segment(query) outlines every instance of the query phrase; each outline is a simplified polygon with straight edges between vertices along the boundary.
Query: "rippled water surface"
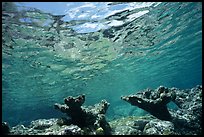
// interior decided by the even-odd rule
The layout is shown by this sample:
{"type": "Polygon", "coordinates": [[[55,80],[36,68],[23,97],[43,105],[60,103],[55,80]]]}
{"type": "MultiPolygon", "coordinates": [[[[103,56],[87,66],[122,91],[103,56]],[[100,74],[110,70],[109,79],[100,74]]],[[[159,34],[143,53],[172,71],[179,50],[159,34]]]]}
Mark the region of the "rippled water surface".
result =
{"type": "Polygon", "coordinates": [[[181,2],[162,3],[154,2],[141,3],[137,2],[123,3],[100,2],[56,3],[16,3],[2,3],[2,107],[3,121],[8,121],[10,125],[23,124],[36,119],[62,116],[62,114],[53,108],[53,103],[63,103],[63,98],[70,95],[76,96],[83,93],[87,95],[85,105],[93,105],[105,98],[111,104],[107,113],[107,118],[112,119],[131,114],[138,115],[143,115],[143,111],[131,106],[120,99],[120,95],[128,95],[143,89],[150,88],[155,88],[161,85],[169,87],[186,88],[191,88],[202,83],[202,4],[197,2],[193,3],[181,2]]]}

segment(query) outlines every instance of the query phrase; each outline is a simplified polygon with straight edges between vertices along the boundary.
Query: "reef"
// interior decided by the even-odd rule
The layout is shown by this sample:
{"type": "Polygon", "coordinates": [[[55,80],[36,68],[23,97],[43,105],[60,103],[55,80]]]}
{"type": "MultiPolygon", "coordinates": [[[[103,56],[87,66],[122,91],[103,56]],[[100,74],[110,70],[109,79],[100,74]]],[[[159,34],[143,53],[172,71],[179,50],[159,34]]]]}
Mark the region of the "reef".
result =
{"type": "Polygon", "coordinates": [[[84,94],[76,97],[69,96],[63,100],[65,104],[63,105],[57,103],[54,105],[56,110],[57,109],[60,110],[62,112],[67,114],[71,119],[70,118],[70,123],[78,126],[81,128],[88,128],[88,130],[95,131],[100,131],[101,133],[102,129],[105,135],[106,135],[110,134],[110,130],[111,130],[110,126],[106,120],[105,118],[105,114],[109,106],[109,104],[106,100],[102,100],[100,103],[96,104],[94,106],[90,106],[86,107],[81,105],[85,102],[85,96],[84,94]]]}
{"type": "MultiPolygon", "coordinates": [[[[123,96],[122,99],[128,102],[133,105],[141,108],[148,112],[144,115],[140,116],[126,116],[112,120],[108,122],[106,121],[105,114],[110,104],[105,100],[103,100],[99,103],[92,106],[82,106],[85,101],[85,95],[80,95],[76,97],[70,96],[64,99],[65,104],[62,105],[57,103],[54,105],[55,109],[59,110],[68,116],[62,118],[42,119],[36,120],[31,122],[29,126],[19,125],[9,128],[8,123],[2,122],[3,131],[4,134],[15,135],[109,135],[107,134],[114,135],[202,135],[202,86],[197,86],[191,89],[187,89],[183,90],[176,88],[169,88],[161,86],[154,90],[147,89],[128,96],[123,96]],[[174,102],[177,106],[176,108],[172,108],[167,105],[171,102],[174,102]],[[154,106],[160,107],[167,110],[160,110],[154,106]],[[147,108],[144,108],[146,104],[147,108]]],[[[124,112],[127,109],[123,108],[124,112]]]]}
{"type": "MultiPolygon", "coordinates": [[[[195,88],[183,90],[173,87],[174,88],[169,88],[162,86],[154,90],[148,89],[142,91],[132,95],[124,96],[121,97],[122,100],[126,101],[132,105],[136,106],[143,109],[148,112],[152,115],[158,120],[171,122],[172,123],[159,124],[161,125],[165,125],[165,124],[169,125],[169,129],[171,129],[172,130],[167,133],[172,134],[186,135],[201,134],[202,130],[202,86],[199,85],[195,87],[195,88]],[[178,106],[178,110],[167,108],[167,104],[172,101],[178,106]]],[[[145,134],[161,134],[160,132],[152,131],[152,129],[147,129],[147,127],[146,127],[144,132],[143,130],[144,135],[145,134]]],[[[147,126],[151,127],[156,126],[155,122],[151,122],[153,123],[149,123],[145,126],[147,126]]]]}

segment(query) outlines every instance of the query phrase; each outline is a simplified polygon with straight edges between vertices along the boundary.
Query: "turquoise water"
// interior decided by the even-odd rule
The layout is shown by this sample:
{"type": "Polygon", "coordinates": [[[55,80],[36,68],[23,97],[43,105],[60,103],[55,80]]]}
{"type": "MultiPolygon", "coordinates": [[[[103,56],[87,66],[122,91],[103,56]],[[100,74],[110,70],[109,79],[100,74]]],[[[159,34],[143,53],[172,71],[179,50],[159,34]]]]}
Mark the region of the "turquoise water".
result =
{"type": "Polygon", "coordinates": [[[136,107],[133,107],[120,99],[120,96],[131,94],[143,89],[150,88],[154,89],[161,85],[168,87],[175,87],[183,89],[190,88],[202,83],[202,3],[197,2],[193,3],[182,2],[146,3],[106,3],[59,3],[53,6],[53,3],[49,3],[37,4],[31,8],[32,3],[3,3],[2,8],[2,98],[2,120],[7,122],[13,126],[17,124],[27,124],[32,120],[43,118],[59,117],[65,116],[53,108],[54,102],[63,103],[63,98],[71,95],[76,96],[82,93],[86,95],[86,101],[84,105],[93,105],[105,98],[110,104],[107,114],[107,119],[110,120],[124,116],[133,115],[143,115],[147,113],[136,107]],[[55,16],[64,15],[62,18],[55,16]]]}

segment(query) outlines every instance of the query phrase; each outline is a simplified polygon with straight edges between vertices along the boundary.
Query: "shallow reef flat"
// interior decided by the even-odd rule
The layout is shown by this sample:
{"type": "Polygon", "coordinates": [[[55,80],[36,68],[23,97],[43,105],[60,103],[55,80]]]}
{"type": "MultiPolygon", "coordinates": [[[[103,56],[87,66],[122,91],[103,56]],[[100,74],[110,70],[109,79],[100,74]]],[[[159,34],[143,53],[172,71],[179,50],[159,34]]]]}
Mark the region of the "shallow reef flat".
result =
{"type": "Polygon", "coordinates": [[[85,101],[85,95],[80,95],[75,97],[69,96],[63,100],[65,104],[62,105],[57,103],[54,105],[56,109],[62,112],[67,114],[68,117],[59,118],[43,119],[39,119],[31,122],[29,126],[19,125],[13,127],[9,127],[7,122],[2,122],[3,132],[4,134],[17,135],[202,135],[202,85],[199,85],[191,89],[187,89],[183,90],[173,87],[174,88],[169,88],[161,86],[154,90],[150,89],[146,89],[127,96],[122,96],[121,99],[134,106],[143,109],[149,113],[143,116],[130,116],[124,117],[110,121],[106,120],[105,114],[110,104],[105,100],[103,100],[99,103],[92,106],[82,106],[85,101]],[[170,102],[174,102],[178,107],[177,109],[173,109],[166,106],[170,102]],[[157,107],[157,109],[153,109],[157,107]]]}

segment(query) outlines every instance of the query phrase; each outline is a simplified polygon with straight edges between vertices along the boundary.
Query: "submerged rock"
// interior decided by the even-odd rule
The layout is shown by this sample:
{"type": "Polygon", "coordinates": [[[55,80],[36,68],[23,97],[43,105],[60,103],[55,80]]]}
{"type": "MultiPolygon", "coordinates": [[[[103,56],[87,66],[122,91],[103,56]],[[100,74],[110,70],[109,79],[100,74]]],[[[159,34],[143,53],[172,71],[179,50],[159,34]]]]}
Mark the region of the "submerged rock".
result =
{"type": "Polygon", "coordinates": [[[71,125],[71,119],[69,118],[62,117],[57,119],[57,124],[60,126],[67,125],[71,125]]]}
{"type": "Polygon", "coordinates": [[[110,123],[112,130],[112,134],[115,135],[142,135],[143,133],[143,129],[146,124],[151,120],[154,118],[152,117],[147,115],[145,116],[134,116],[124,117],[110,122],[110,123]]]}
{"type": "Polygon", "coordinates": [[[58,125],[57,120],[59,119],[55,119],[53,118],[51,119],[41,119],[30,122],[32,123],[27,127],[26,127],[23,125],[18,125],[14,127],[11,128],[11,130],[10,134],[13,135],[83,135],[84,131],[79,127],[76,125],[72,125],[74,124],[67,126],[68,125],[64,125],[62,126],[58,125]]]}
{"type": "Polygon", "coordinates": [[[143,131],[143,130],[145,126],[150,120],[140,119],[136,120],[134,122],[134,128],[139,129],[137,130],[143,131]]]}
{"type": "Polygon", "coordinates": [[[151,120],[150,122],[145,125],[144,129],[143,134],[150,135],[172,135],[176,134],[174,132],[174,126],[172,122],[168,121],[164,121],[157,119],[153,119],[155,120],[151,120]]]}
{"type": "Polygon", "coordinates": [[[133,127],[127,126],[119,126],[117,127],[116,127],[113,135],[141,135],[142,133],[140,130],[132,128],[133,127]]]}
{"type": "Polygon", "coordinates": [[[27,127],[23,125],[18,125],[9,129],[8,124],[2,122],[2,126],[6,134],[15,135],[105,135],[109,134],[114,135],[202,135],[202,86],[198,86],[192,89],[182,90],[176,88],[172,88],[160,87],[154,91],[155,90],[149,90],[139,93],[135,96],[134,95],[126,96],[125,99],[129,99],[134,105],[134,101],[140,104],[143,104],[151,102],[150,100],[157,100],[154,102],[162,102],[165,104],[170,100],[178,105],[178,109],[175,110],[167,108],[171,118],[170,120],[161,120],[154,116],[148,114],[143,116],[130,116],[117,119],[113,121],[107,122],[105,118],[105,114],[108,108],[109,104],[106,100],[103,100],[99,103],[92,106],[82,106],[85,100],[85,96],[71,97],[66,98],[65,105],[57,104],[55,107],[64,113],[65,113],[72,119],[63,118],[41,119],[30,122],[32,123],[27,127]],[[162,92],[165,95],[161,95],[162,92]],[[165,99],[162,101],[160,100],[165,99]]]}
{"type": "Polygon", "coordinates": [[[180,90],[176,88],[172,88],[176,91],[176,99],[173,101],[181,108],[176,111],[170,110],[173,118],[172,121],[174,124],[176,128],[175,127],[177,133],[184,135],[201,135],[202,133],[202,86],[200,85],[197,86],[191,89],[184,90],[180,90]]]}
{"type": "Polygon", "coordinates": [[[125,101],[126,101],[132,105],[137,106],[145,110],[151,114],[159,119],[164,120],[171,120],[171,116],[168,110],[166,104],[175,99],[175,92],[170,90],[167,90],[169,89],[162,86],[161,86],[156,90],[150,90],[148,89],[142,92],[139,92],[133,95],[126,96],[122,96],[121,99],[125,101]]]}
{"type": "Polygon", "coordinates": [[[81,105],[85,102],[85,96],[84,94],[76,97],[68,96],[68,97],[64,99],[65,104],[63,105],[57,103],[54,105],[56,110],[57,109],[61,111],[61,112],[66,113],[70,118],[71,116],[71,123],[80,127],[81,128],[87,127],[91,129],[94,133],[98,128],[102,128],[104,130],[104,134],[110,134],[110,130],[111,130],[110,126],[106,120],[105,118],[105,114],[109,106],[109,104],[106,100],[102,100],[100,103],[96,104],[94,106],[90,106],[86,107],[81,105]]]}
{"type": "Polygon", "coordinates": [[[32,130],[34,129],[31,129],[27,127],[26,127],[23,125],[19,125],[12,127],[10,133],[12,135],[35,135],[36,133],[32,130]]]}
{"type": "Polygon", "coordinates": [[[83,130],[79,127],[77,125],[73,125],[73,124],[69,126],[65,126],[65,128],[59,133],[57,134],[60,135],[83,135],[83,130]]]}
{"type": "Polygon", "coordinates": [[[31,127],[35,129],[39,129],[40,130],[48,128],[57,123],[57,119],[41,119],[33,121],[32,120],[30,127],[31,127]]]}
{"type": "Polygon", "coordinates": [[[96,135],[104,135],[104,131],[103,128],[100,127],[96,129],[96,135]]]}
{"type": "MultiPolygon", "coordinates": [[[[152,121],[151,123],[147,123],[143,132],[145,134],[167,134],[190,135],[198,135],[202,134],[202,86],[199,86],[199,85],[194,88],[190,89],[182,90],[175,88],[169,88],[161,86],[155,90],[152,90],[148,89],[133,95],[125,96],[121,97],[121,99],[126,101],[131,104],[135,106],[137,106],[145,110],[157,118],[161,120],[162,120],[169,121],[167,122],[159,122],[161,127],[166,128],[168,124],[168,127],[172,130],[163,132],[163,130],[158,129],[156,124],[152,121]],[[177,110],[169,109],[167,108],[166,104],[170,102],[170,101],[174,102],[178,107],[178,109],[177,110]],[[168,122],[171,122],[171,124],[169,123],[168,122]]],[[[140,123],[143,124],[145,123],[140,123]]],[[[142,130],[142,125],[141,128],[142,130]]]]}

